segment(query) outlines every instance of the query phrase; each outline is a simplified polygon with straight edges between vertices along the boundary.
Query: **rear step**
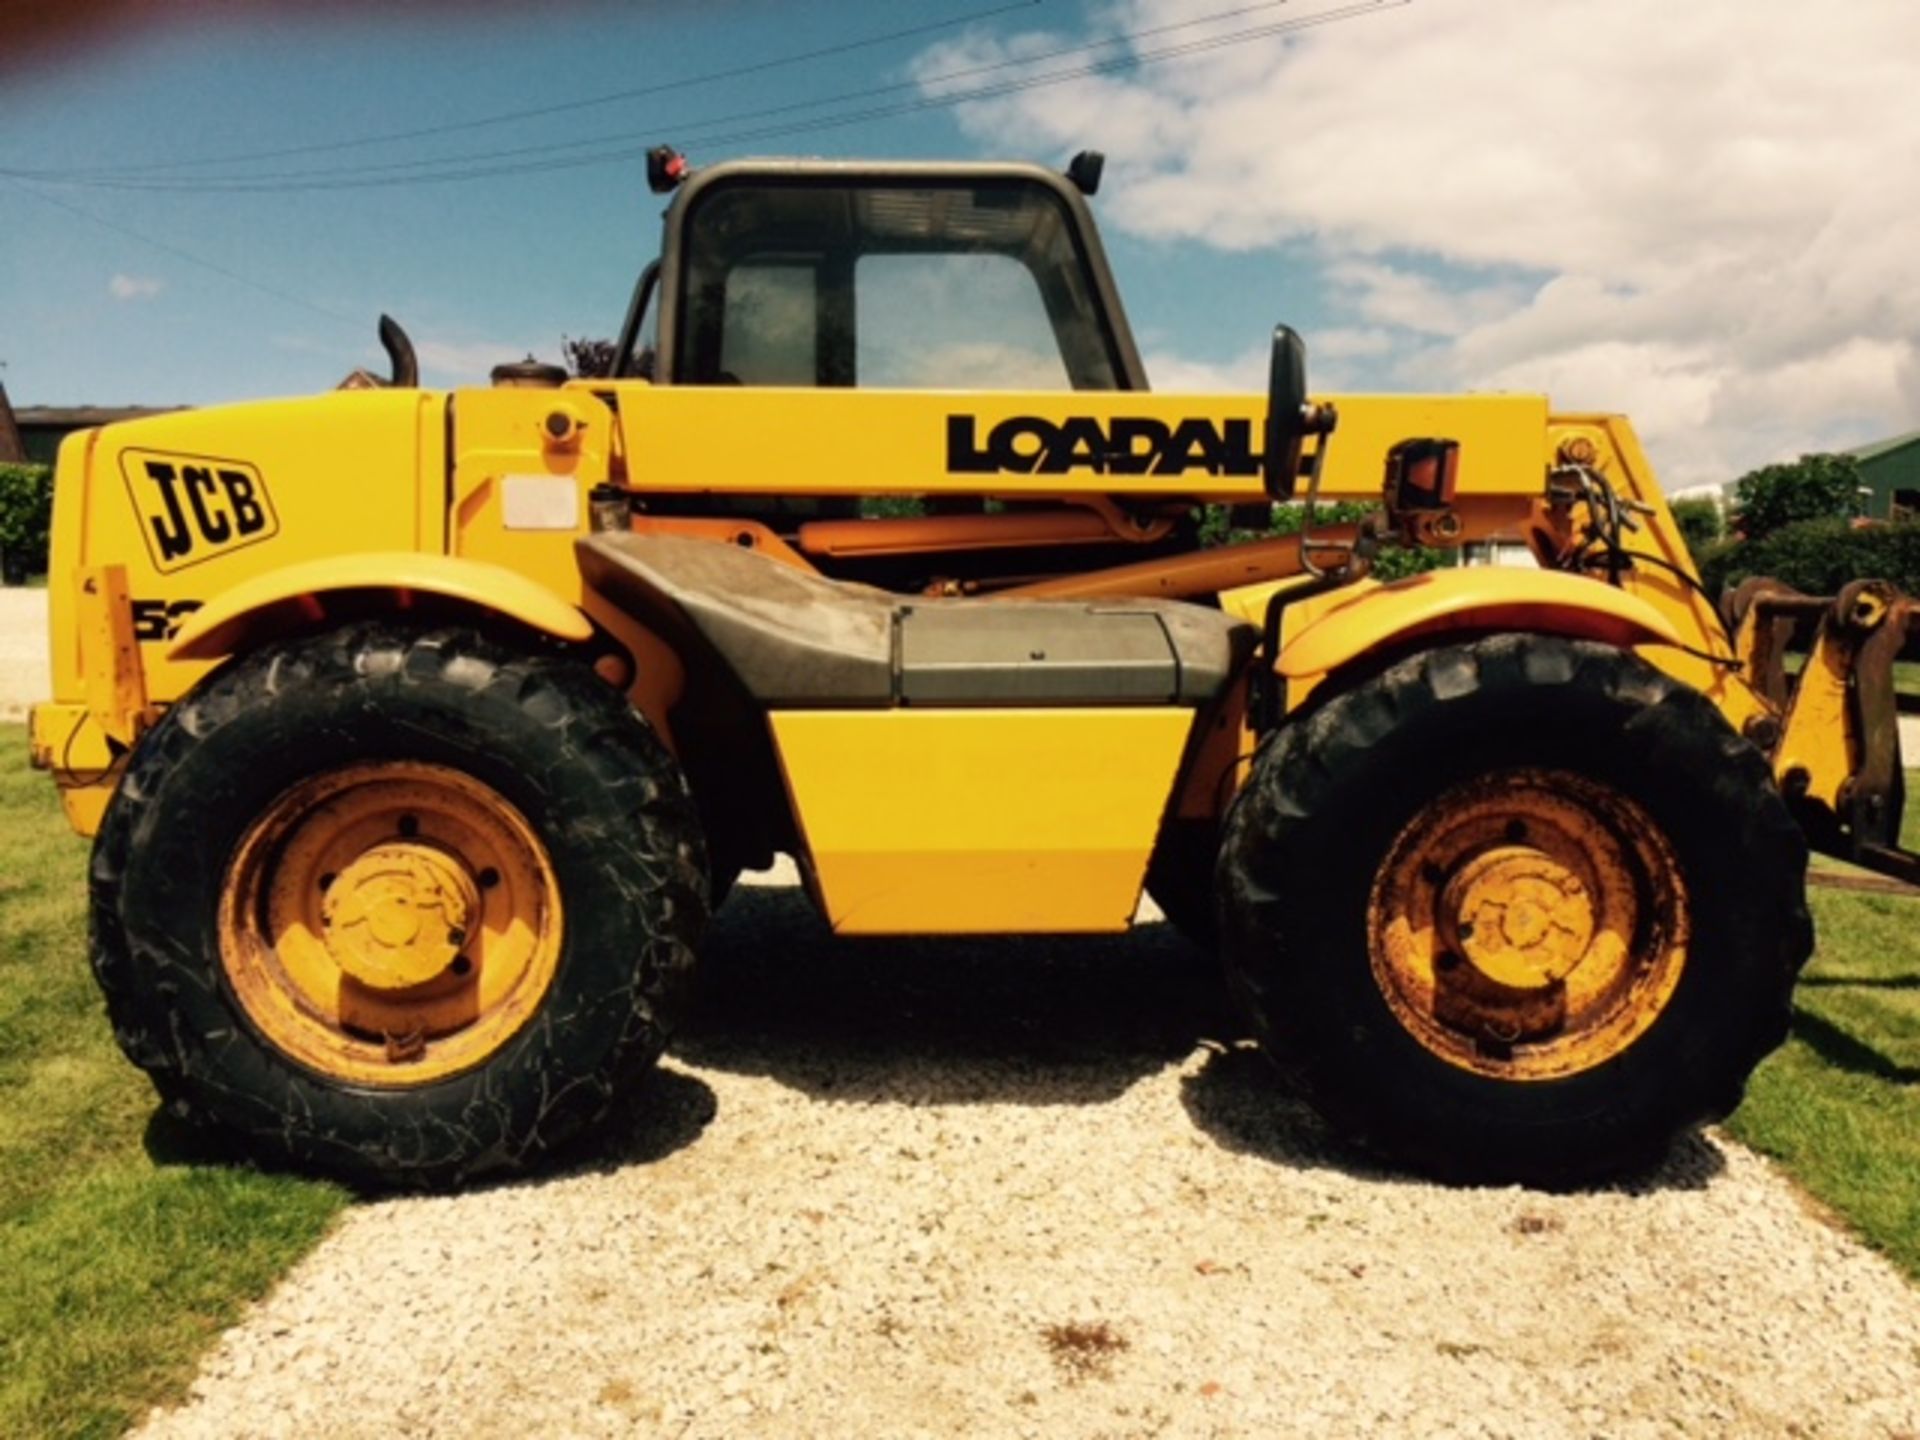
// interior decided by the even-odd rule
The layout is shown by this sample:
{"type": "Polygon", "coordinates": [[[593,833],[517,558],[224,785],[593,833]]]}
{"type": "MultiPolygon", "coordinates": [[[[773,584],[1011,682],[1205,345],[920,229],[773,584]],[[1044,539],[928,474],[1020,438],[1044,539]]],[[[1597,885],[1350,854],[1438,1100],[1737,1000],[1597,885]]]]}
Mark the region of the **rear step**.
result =
{"type": "Polygon", "coordinates": [[[1248,660],[1258,636],[1254,627],[1201,605],[1166,600],[1074,601],[907,597],[859,584],[831,580],[742,547],[672,535],[606,532],[575,542],[585,582],[671,642],[694,641],[715,655],[759,704],[780,708],[1165,704],[1202,705],[1217,698],[1248,660]]]}

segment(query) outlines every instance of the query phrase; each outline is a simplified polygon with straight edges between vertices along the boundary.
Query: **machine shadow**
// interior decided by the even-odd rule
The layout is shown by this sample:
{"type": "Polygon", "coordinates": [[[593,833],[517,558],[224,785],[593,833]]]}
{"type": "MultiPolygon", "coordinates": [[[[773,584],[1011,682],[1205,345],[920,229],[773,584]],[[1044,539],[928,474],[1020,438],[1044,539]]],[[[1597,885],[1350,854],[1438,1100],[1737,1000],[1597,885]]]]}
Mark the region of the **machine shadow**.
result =
{"type": "MultiPolygon", "coordinates": [[[[1306,1100],[1306,1081],[1283,1066],[1279,1069],[1249,1044],[1215,1049],[1200,1068],[1182,1079],[1182,1102],[1196,1126],[1225,1149],[1255,1156],[1292,1168],[1333,1168],[1362,1179],[1406,1183],[1433,1183],[1432,1178],[1394,1166],[1333,1129],[1306,1100]]],[[[1551,1187],[1562,1193],[1688,1191],[1702,1190],[1727,1168],[1724,1154],[1712,1138],[1696,1132],[1680,1136],[1656,1164],[1598,1185],[1551,1187]]],[[[1456,1188],[1474,1188],[1455,1181],[1456,1188]]]]}
{"type": "Polygon", "coordinates": [[[1833,1023],[1803,1008],[1795,1007],[1791,1033],[1811,1048],[1827,1063],[1839,1069],[1900,1085],[1920,1084],[1920,1066],[1902,1065],[1833,1023]]]}
{"type": "Polygon", "coordinates": [[[1141,1078],[1187,1056],[1200,1041],[1239,1035],[1215,963],[1165,925],[1147,925],[1121,936],[836,939],[796,887],[742,886],[715,919],[703,950],[698,998],[670,1053],[694,1065],[769,1077],[809,1095],[855,1102],[1093,1104],[1116,1098],[1141,1078]]]}
{"type": "MultiPolygon", "coordinates": [[[[533,1185],[653,1163],[697,1142],[717,1113],[717,1096],[704,1081],[670,1065],[661,1066],[601,1125],[539,1157],[522,1173],[466,1183],[458,1187],[464,1194],[533,1185]]],[[[243,1169],[307,1180],[317,1178],[314,1168],[269,1159],[229,1132],[199,1126],[175,1116],[165,1105],[156,1105],[143,1132],[143,1147],[155,1167],[211,1167],[243,1169]]],[[[358,1202],[372,1202],[434,1192],[407,1184],[379,1185],[331,1177],[358,1202]]]]}
{"type": "MultiPolygon", "coordinates": [[[[1300,1075],[1257,1052],[1227,1000],[1218,964],[1164,924],[1145,924],[1120,937],[836,939],[795,887],[748,886],[736,890],[708,933],[698,1001],[669,1053],[690,1065],[769,1078],[815,1098],[856,1103],[1086,1105],[1114,1100],[1137,1082],[1204,1049],[1208,1057],[1181,1081],[1181,1101],[1194,1125],[1221,1147],[1291,1168],[1331,1168],[1366,1180],[1407,1183],[1426,1179],[1390,1165],[1329,1126],[1309,1104],[1300,1075]]],[[[1690,1134],[1653,1169],[1603,1188],[1635,1191],[1703,1188],[1726,1164],[1711,1139],[1690,1134]]]]}

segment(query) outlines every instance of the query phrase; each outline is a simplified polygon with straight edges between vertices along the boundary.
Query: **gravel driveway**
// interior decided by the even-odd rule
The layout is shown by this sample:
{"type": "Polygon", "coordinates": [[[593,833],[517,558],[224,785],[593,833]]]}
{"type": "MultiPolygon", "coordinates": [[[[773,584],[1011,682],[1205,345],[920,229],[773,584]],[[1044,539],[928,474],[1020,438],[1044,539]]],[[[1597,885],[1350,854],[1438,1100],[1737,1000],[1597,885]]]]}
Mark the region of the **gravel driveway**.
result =
{"type": "Polygon", "coordinates": [[[628,1125],[564,1175],[472,1194],[363,1205],[212,1353],[186,1407],[148,1418],[145,1436],[1303,1436],[1909,1436],[1920,1432],[1920,1297],[1886,1264],[1822,1222],[1773,1169],[1727,1140],[1690,1141],[1635,1189],[1574,1195],[1439,1188],[1375,1170],[1328,1135],[1259,1057],[1234,1044],[1209,966],[1160,924],[1115,941],[832,942],[790,887],[739,891],[712,936],[702,1011],[628,1125]]]}
{"type": "Polygon", "coordinates": [[[43,589],[0,587],[0,722],[25,721],[28,706],[51,696],[47,658],[47,592],[43,589]]]}

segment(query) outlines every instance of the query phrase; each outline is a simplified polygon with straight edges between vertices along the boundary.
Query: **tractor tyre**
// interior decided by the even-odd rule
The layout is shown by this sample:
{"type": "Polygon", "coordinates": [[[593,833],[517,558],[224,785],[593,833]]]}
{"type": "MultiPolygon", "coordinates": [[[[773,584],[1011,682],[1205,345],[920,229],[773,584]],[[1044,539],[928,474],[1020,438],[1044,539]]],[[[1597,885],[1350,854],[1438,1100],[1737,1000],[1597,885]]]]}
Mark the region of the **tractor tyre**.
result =
{"type": "Polygon", "coordinates": [[[1806,847],[1760,756],[1703,696],[1626,652],[1597,643],[1531,634],[1510,634],[1416,652],[1336,695],[1269,735],[1227,820],[1220,865],[1224,954],[1231,988],[1264,1045],[1296,1056],[1322,1113],[1398,1161],[1443,1178],[1565,1187],[1635,1172],[1657,1162],[1681,1133],[1735,1109],[1752,1068],[1787,1036],[1793,983],[1813,944],[1804,891],[1806,847]]]}
{"type": "Polygon", "coordinates": [[[704,849],[691,796],[676,763],[641,716],[586,668],[538,639],[373,621],[268,644],[217,671],[166,714],[136,748],[94,846],[91,874],[91,958],[119,1044],[179,1117],[229,1133],[256,1159],[329,1173],[365,1186],[441,1188],[527,1169],[597,1122],[658,1057],[683,1003],[707,906],[704,849]]]}

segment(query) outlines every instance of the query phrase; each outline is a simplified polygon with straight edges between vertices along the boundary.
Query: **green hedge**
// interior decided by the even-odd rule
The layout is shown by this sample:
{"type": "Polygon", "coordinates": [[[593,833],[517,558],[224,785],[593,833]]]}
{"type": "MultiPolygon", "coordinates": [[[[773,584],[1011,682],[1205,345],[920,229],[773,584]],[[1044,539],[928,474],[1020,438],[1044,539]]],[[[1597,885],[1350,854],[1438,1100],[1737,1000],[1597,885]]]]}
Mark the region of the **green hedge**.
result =
{"type": "Polygon", "coordinates": [[[36,465],[0,464],[0,580],[10,584],[21,584],[30,576],[46,572],[51,517],[52,483],[50,467],[36,465]]]}
{"type": "Polygon", "coordinates": [[[1791,523],[1758,540],[1729,542],[1709,549],[1699,562],[1704,583],[1716,597],[1723,587],[1756,575],[1772,576],[1808,594],[1833,594],[1852,579],[1877,578],[1891,581],[1910,594],[1920,595],[1920,522],[1910,521],[1856,527],[1844,518],[1791,523]]]}

